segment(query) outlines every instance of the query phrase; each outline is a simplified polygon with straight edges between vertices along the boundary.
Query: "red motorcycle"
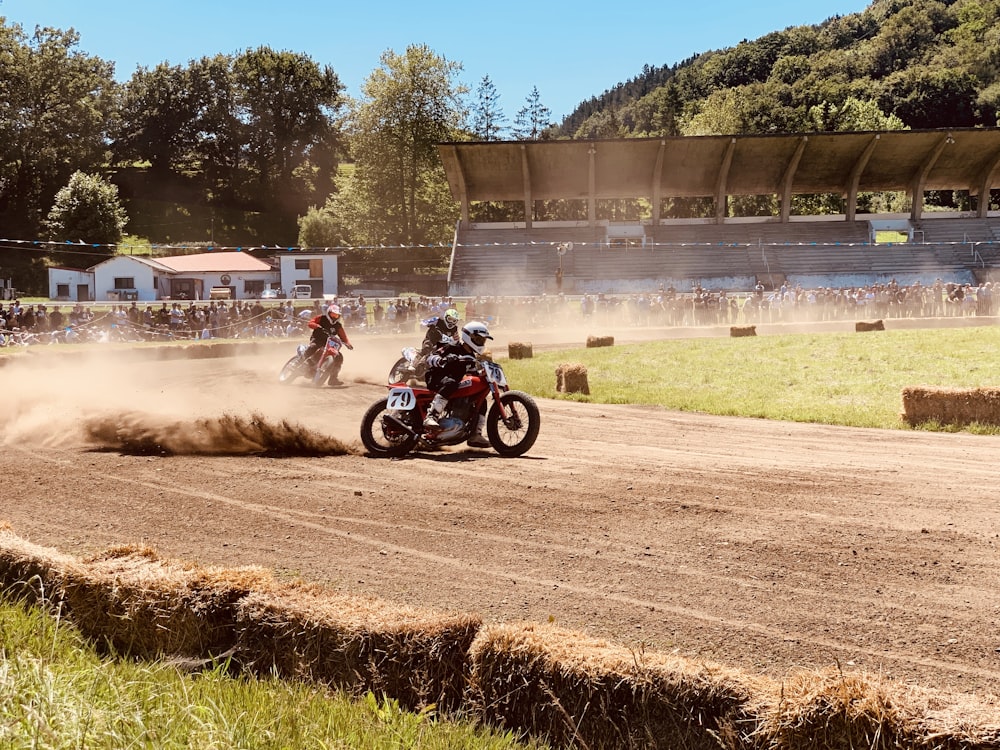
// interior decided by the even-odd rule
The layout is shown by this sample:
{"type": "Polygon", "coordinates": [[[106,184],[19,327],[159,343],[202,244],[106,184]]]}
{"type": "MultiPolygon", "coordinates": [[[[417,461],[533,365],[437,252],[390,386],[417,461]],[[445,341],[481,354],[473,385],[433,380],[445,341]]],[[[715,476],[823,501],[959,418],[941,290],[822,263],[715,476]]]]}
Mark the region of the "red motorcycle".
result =
{"type": "Polygon", "coordinates": [[[289,384],[300,376],[311,379],[313,386],[319,386],[332,378],[333,366],[336,359],[340,354],[343,343],[338,336],[329,336],[324,347],[310,356],[306,355],[308,347],[305,343],[298,346],[296,355],[289,359],[282,368],[278,377],[279,383],[289,384]]]}
{"type": "Polygon", "coordinates": [[[361,440],[370,455],[380,457],[397,457],[405,455],[419,446],[429,448],[466,442],[474,433],[481,407],[486,400],[493,401],[487,413],[486,432],[490,444],[501,456],[510,457],[522,455],[532,447],[539,433],[540,415],[536,402],[528,393],[510,390],[502,366],[489,360],[477,360],[477,370],[465,376],[448,402],[444,415],[438,419],[440,427],[433,430],[423,428],[424,418],[435,393],[425,387],[411,387],[403,383],[389,384],[388,396],[370,405],[361,421],[361,440]]]}

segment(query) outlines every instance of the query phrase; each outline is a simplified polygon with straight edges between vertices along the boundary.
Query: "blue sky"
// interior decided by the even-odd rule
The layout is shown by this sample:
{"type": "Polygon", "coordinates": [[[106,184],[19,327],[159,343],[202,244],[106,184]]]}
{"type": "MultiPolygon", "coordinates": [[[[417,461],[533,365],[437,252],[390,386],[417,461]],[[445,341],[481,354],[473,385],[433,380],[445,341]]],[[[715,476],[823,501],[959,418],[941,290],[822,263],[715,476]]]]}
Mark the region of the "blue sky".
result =
{"type": "Polygon", "coordinates": [[[484,76],[489,75],[500,96],[500,104],[510,124],[534,87],[557,123],[583,101],[640,74],[644,65],[672,65],[698,53],[727,47],[789,26],[817,24],[830,17],[863,11],[871,0],[831,0],[824,2],[781,0],[753,3],[742,0],[661,1],[645,4],[530,2],[518,0],[489,4],[440,0],[430,3],[396,0],[369,2],[327,0],[0,0],[0,16],[32,33],[36,25],[75,29],[80,35],[80,50],[116,63],[116,78],[127,81],[137,66],[152,67],[162,62],[181,65],[207,55],[236,53],[261,46],[305,54],[320,64],[332,66],[351,96],[359,96],[361,84],[376,67],[385,49],[401,53],[411,44],[425,44],[437,54],[464,65],[458,80],[473,91],[484,76]]]}

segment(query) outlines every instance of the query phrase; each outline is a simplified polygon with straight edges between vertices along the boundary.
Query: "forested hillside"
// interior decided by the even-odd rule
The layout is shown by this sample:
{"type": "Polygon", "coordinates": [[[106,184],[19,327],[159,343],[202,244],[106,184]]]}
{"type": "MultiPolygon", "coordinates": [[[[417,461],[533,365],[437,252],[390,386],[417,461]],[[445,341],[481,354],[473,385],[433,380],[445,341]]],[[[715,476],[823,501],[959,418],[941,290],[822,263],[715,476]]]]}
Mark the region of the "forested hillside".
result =
{"type": "Polygon", "coordinates": [[[898,118],[900,126],[915,129],[945,127],[996,126],[1000,98],[1000,0],[875,0],[864,12],[831,18],[819,25],[789,27],[727,49],[709,51],[670,67],[647,67],[636,77],[583,103],[550,134],[554,137],[580,138],[882,129],[888,117],[898,118]]]}

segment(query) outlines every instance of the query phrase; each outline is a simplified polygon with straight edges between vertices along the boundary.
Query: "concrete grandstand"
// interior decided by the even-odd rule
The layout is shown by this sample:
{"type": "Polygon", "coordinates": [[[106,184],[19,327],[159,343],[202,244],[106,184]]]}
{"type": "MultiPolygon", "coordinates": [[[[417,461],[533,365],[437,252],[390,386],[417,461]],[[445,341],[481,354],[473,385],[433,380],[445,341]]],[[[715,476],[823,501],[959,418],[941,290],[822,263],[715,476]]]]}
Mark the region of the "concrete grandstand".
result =
{"type": "Polygon", "coordinates": [[[937,278],[975,284],[988,280],[1000,265],[1000,211],[990,210],[990,191],[999,184],[1000,132],[996,129],[956,129],[952,130],[686,137],[579,141],[473,142],[439,144],[439,150],[453,195],[461,206],[449,272],[449,293],[457,296],[610,293],[635,293],[671,286],[683,291],[694,286],[739,291],[790,284],[806,287],[859,286],[897,280],[900,284],[931,283],[937,278]],[[859,193],[895,191],[908,197],[909,213],[858,213],[859,193]],[[966,192],[972,211],[927,211],[924,194],[932,190],[966,192]],[[796,196],[837,195],[844,210],[838,214],[795,215],[796,196]],[[513,222],[479,222],[471,219],[479,202],[513,203],[521,219],[513,222]],[[770,196],[776,212],[766,216],[735,216],[731,208],[736,196],[770,196]],[[627,222],[603,217],[603,205],[622,198],[642,202],[646,214],[627,222]],[[575,206],[576,220],[536,221],[536,201],[558,201],[575,206]],[[670,215],[669,200],[699,198],[712,207],[707,218],[678,218],[670,215]],[[880,232],[895,232],[896,241],[878,242],[880,232]]]}

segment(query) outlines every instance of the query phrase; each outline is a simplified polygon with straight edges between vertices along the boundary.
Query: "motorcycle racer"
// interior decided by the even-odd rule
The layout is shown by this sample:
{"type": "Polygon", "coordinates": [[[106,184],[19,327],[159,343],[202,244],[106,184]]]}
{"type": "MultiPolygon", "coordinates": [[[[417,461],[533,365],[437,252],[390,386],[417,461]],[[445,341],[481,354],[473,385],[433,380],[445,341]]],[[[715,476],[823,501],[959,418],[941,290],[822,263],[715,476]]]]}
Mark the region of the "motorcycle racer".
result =
{"type": "MultiPolygon", "coordinates": [[[[457,389],[464,375],[476,369],[476,355],[482,354],[487,340],[493,340],[485,323],[477,321],[469,321],[462,327],[459,340],[442,344],[426,357],[428,368],[425,380],[429,389],[435,391],[435,396],[429,407],[423,423],[424,428],[432,430],[440,428],[439,420],[445,409],[449,398],[457,389]]],[[[482,434],[486,424],[485,403],[483,401],[474,434],[468,439],[467,444],[472,447],[490,447],[489,440],[482,434]]]]}
{"type": "MultiPolygon", "coordinates": [[[[343,325],[340,306],[332,302],[323,313],[317,315],[309,320],[308,326],[312,331],[310,342],[304,356],[308,359],[325,346],[328,336],[337,335],[348,349],[353,350],[353,346],[350,342],[343,325]]],[[[333,364],[329,380],[331,385],[337,385],[341,384],[338,376],[344,360],[343,356],[339,351],[333,364]]]]}

